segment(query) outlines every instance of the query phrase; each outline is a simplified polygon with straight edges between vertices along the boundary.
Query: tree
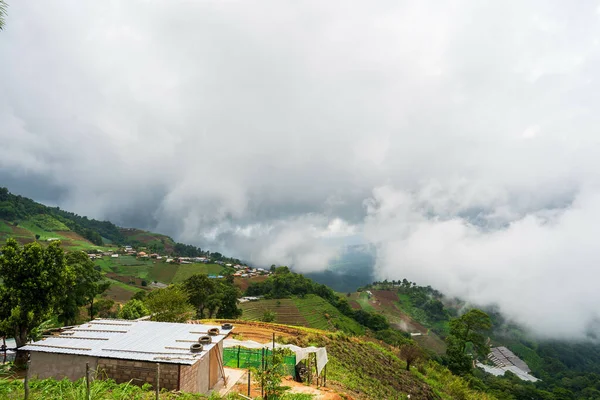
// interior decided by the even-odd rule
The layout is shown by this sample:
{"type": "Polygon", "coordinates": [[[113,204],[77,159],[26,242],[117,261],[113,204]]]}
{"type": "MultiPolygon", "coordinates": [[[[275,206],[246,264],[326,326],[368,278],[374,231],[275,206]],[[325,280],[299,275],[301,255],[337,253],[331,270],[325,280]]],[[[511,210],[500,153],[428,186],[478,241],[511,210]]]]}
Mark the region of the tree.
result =
{"type": "Polygon", "coordinates": [[[262,322],[272,322],[275,320],[276,316],[277,315],[273,312],[269,310],[265,310],[261,319],[262,322]]]}
{"type": "Polygon", "coordinates": [[[134,300],[133,299],[144,301],[147,295],[146,291],[139,291],[135,293],[130,300],[134,300]]]}
{"type": "Polygon", "coordinates": [[[87,254],[81,251],[68,252],[65,258],[68,266],[74,275],[74,279],[72,287],[68,290],[64,299],[61,305],[61,311],[58,316],[59,321],[64,324],[74,324],[79,314],[79,306],[89,305],[89,318],[93,320],[98,308],[94,306],[95,297],[105,292],[110,287],[110,282],[105,280],[100,271],[96,270],[94,264],[89,258],[87,254]]]}
{"type": "Polygon", "coordinates": [[[481,357],[486,357],[489,353],[489,347],[486,343],[486,338],[485,331],[489,330],[492,325],[490,317],[483,311],[476,309],[472,309],[460,317],[450,321],[450,335],[454,336],[460,340],[462,344],[462,351],[466,350],[467,343],[471,343],[477,355],[481,357]]]}
{"type": "Polygon", "coordinates": [[[113,299],[102,298],[95,303],[94,307],[99,317],[104,318],[116,318],[117,314],[116,310],[113,310],[115,303],[113,299]]]}
{"type": "Polygon", "coordinates": [[[155,290],[146,296],[145,304],[151,315],[151,320],[155,321],[170,322],[186,322],[193,314],[193,308],[188,302],[188,296],[183,290],[176,286],[171,286],[167,288],[155,290]]]}
{"type": "Polygon", "coordinates": [[[268,400],[271,399],[281,399],[286,391],[290,390],[291,387],[282,385],[282,380],[285,375],[284,362],[284,350],[280,349],[275,349],[272,354],[272,357],[269,357],[263,368],[259,369],[253,368],[254,376],[256,376],[264,389],[265,393],[264,398],[268,400]]]}
{"type": "Polygon", "coordinates": [[[489,316],[483,311],[476,309],[472,309],[458,318],[452,319],[449,324],[450,330],[449,334],[446,339],[447,346],[446,359],[449,369],[454,373],[458,375],[463,375],[470,372],[472,367],[471,357],[466,352],[468,344],[472,347],[476,356],[485,357],[489,352],[489,347],[486,342],[486,337],[484,333],[491,328],[492,324],[489,316]]]}
{"type": "Polygon", "coordinates": [[[203,319],[205,309],[209,309],[209,314],[213,314],[219,304],[220,300],[217,293],[215,281],[202,274],[197,274],[190,277],[183,282],[183,287],[188,296],[189,303],[196,307],[196,318],[203,319]]]}
{"type": "Polygon", "coordinates": [[[422,350],[418,346],[409,344],[406,344],[400,347],[399,355],[401,359],[403,359],[406,363],[406,370],[409,371],[412,364],[424,357],[422,350]]]}
{"type": "Polygon", "coordinates": [[[24,346],[30,338],[30,332],[46,320],[50,314],[58,308],[73,278],[65,262],[64,254],[59,241],[52,242],[45,250],[38,242],[30,243],[22,247],[13,239],[8,239],[5,245],[1,248],[0,267],[0,278],[3,282],[3,288],[0,294],[0,313],[0,330],[7,331],[13,333],[18,348],[24,346]]]}
{"type": "Polygon", "coordinates": [[[233,285],[225,284],[221,284],[222,288],[221,289],[222,296],[221,297],[221,303],[218,310],[217,314],[217,318],[231,319],[235,319],[239,318],[242,314],[242,310],[237,306],[238,299],[240,295],[239,289],[233,285]]]}
{"type": "Polygon", "coordinates": [[[125,304],[119,311],[118,318],[132,320],[140,318],[145,316],[149,314],[148,310],[142,301],[136,299],[132,299],[125,304]]]}

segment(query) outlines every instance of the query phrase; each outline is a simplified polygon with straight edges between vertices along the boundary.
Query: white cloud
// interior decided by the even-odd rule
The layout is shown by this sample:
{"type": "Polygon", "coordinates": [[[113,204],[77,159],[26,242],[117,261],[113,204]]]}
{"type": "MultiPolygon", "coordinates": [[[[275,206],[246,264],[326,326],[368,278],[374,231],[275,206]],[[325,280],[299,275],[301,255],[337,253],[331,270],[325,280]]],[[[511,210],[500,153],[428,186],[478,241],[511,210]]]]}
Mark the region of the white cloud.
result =
{"type": "MultiPolygon", "coordinates": [[[[530,242],[526,255],[513,236],[526,241],[549,236],[557,249],[589,266],[596,254],[568,240],[575,231],[567,222],[574,199],[581,203],[599,183],[598,103],[600,60],[596,5],[568,2],[553,5],[545,1],[489,3],[459,1],[445,4],[430,1],[349,3],[340,1],[240,2],[57,1],[46,4],[24,0],[11,4],[6,28],[0,35],[0,182],[17,182],[27,196],[48,199],[47,191],[61,193],[49,200],[75,212],[166,232],[182,240],[264,263],[292,263],[306,271],[324,267],[343,241],[356,243],[363,233],[370,239],[385,238],[380,270],[392,273],[387,243],[399,243],[407,254],[392,252],[422,272],[422,285],[438,282],[428,271],[456,271],[444,287],[453,292],[486,292],[485,301],[505,301],[484,282],[517,262],[532,259],[531,281],[514,274],[515,288],[526,288],[550,304],[555,298],[542,288],[565,274],[572,270],[588,283],[600,277],[592,268],[575,270],[567,257],[546,258],[543,244],[530,242]],[[429,243],[428,234],[436,238],[435,251],[418,259],[429,243]],[[366,223],[363,202],[372,196],[386,200],[369,203],[366,223]],[[466,261],[471,258],[487,265],[482,268],[466,261]]],[[[571,313],[579,318],[570,332],[578,335],[590,314],[571,313]]],[[[580,218],[593,220],[595,208],[578,205],[580,218]]],[[[544,331],[567,335],[563,327],[549,327],[544,321],[534,324],[544,331]]],[[[506,302],[505,309],[519,318],[518,308],[506,302]]],[[[594,307],[584,298],[578,310],[594,307]]],[[[581,231],[591,235],[593,229],[582,225],[581,231]]]]}

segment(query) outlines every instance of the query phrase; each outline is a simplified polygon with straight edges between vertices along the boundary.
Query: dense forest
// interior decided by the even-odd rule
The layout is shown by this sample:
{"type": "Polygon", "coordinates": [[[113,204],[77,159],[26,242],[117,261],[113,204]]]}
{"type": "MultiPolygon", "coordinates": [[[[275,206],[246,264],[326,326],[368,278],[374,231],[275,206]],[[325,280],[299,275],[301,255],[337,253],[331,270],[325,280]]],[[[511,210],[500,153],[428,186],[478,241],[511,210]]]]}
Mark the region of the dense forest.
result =
{"type": "MultiPolygon", "coordinates": [[[[508,372],[504,377],[495,377],[476,369],[472,370],[471,381],[473,387],[493,394],[502,399],[552,399],[556,400],[577,399],[600,399],[600,343],[592,338],[580,341],[541,340],[529,333],[522,327],[508,320],[494,307],[479,307],[490,316],[492,327],[489,333],[492,346],[506,346],[526,362],[535,376],[541,379],[537,383],[525,382],[508,372]]],[[[429,286],[420,286],[405,279],[399,280],[375,282],[358,290],[392,290],[398,293],[403,309],[409,311],[411,316],[443,337],[447,337],[449,330],[449,321],[461,313],[469,306],[459,299],[445,298],[442,293],[429,286]]],[[[446,363],[445,357],[439,357],[438,362],[446,363]]]]}

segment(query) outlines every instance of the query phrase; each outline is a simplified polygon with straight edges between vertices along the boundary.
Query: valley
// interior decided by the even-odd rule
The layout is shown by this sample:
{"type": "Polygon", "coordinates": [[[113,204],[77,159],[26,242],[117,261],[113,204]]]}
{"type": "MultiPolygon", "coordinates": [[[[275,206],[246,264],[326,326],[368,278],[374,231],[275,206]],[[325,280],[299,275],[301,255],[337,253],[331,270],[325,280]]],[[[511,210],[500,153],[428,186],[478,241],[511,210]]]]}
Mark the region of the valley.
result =
{"type": "MultiPolygon", "coordinates": [[[[351,398],[387,398],[398,391],[423,399],[516,399],[539,398],[551,400],[594,398],[600,394],[600,346],[592,340],[576,343],[535,339],[523,328],[512,323],[493,308],[480,307],[489,315],[492,329],[486,333],[487,343],[499,354],[514,354],[539,382],[531,383],[503,370],[497,358],[480,359],[481,367],[472,369],[466,380],[448,371],[449,336],[453,333],[452,322],[457,320],[467,305],[458,299],[449,299],[433,288],[405,280],[364,283],[370,272],[364,272],[373,256],[359,247],[348,252],[347,259],[364,260],[363,265],[340,259],[336,267],[312,276],[316,281],[282,266],[263,270],[245,266],[240,260],[177,242],[167,236],[137,229],[121,228],[107,221],[101,222],[47,207],[24,198],[0,191],[3,201],[0,206],[0,239],[15,238],[19,245],[37,243],[49,249],[58,239],[67,256],[84,250],[85,258],[108,286],[94,298],[95,312],[102,317],[116,317],[130,305],[148,314],[144,307],[156,307],[155,294],[191,289],[190,282],[197,276],[205,277],[203,286],[224,292],[214,292],[219,304],[209,315],[218,315],[220,308],[231,307],[242,294],[254,300],[240,302],[228,311],[240,315],[234,320],[226,320],[241,326],[236,335],[251,340],[268,341],[274,331],[282,341],[304,345],[325,345],[331,353],[331,379],[333,387],[351,398]],[[424,352],[418,366],[402,372],[406,365],[399,352],[407,346],[424,352]],[[339,281],[334,291],[327,284],[347,272],[347,279],[339,281]],[[505,375],[499,377],[485,373],[483,369],[505,375]]],[[[189,304],[163,307],[161,312],[182,313],[189,318],[195,313],[189,304]]],[[[88,318],[86,306],[80,308],[75,320],[84,321],[88,318]]],[[[60,326],[55,315],[48,326],[60,326]]]]}

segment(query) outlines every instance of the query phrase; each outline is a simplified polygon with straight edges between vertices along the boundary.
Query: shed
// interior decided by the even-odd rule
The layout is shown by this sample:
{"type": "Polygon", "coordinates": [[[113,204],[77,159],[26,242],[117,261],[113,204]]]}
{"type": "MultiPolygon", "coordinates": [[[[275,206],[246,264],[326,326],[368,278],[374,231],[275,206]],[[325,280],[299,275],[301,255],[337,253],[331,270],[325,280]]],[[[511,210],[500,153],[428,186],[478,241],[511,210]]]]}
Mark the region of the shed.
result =
{"type": "Polygon", "coordinates": [[[119,383],[130,381],[134,384],[141,385],[145,383],[155,384],[157,364],[160,363],[160,388],[196,393],[207,393],[224,377],[223,362],[223,340],[233,328],[227,329],[211,325],[106,319],[96,319],[87,323],[64,330],[59,334],[27,345],[21,349],[30,352],[31,363],[29,371],[30,377],[78,380],[85,376],[86,363],[97,372],[94,376],[113,379],[119,383]],[[200,338],[206,336],[211,328],[219,328],[219,334],[210,337],[212,343],[203,345],[202,351],[194,352],[190,349],[191,345],[198,343],[200,338]]]}

